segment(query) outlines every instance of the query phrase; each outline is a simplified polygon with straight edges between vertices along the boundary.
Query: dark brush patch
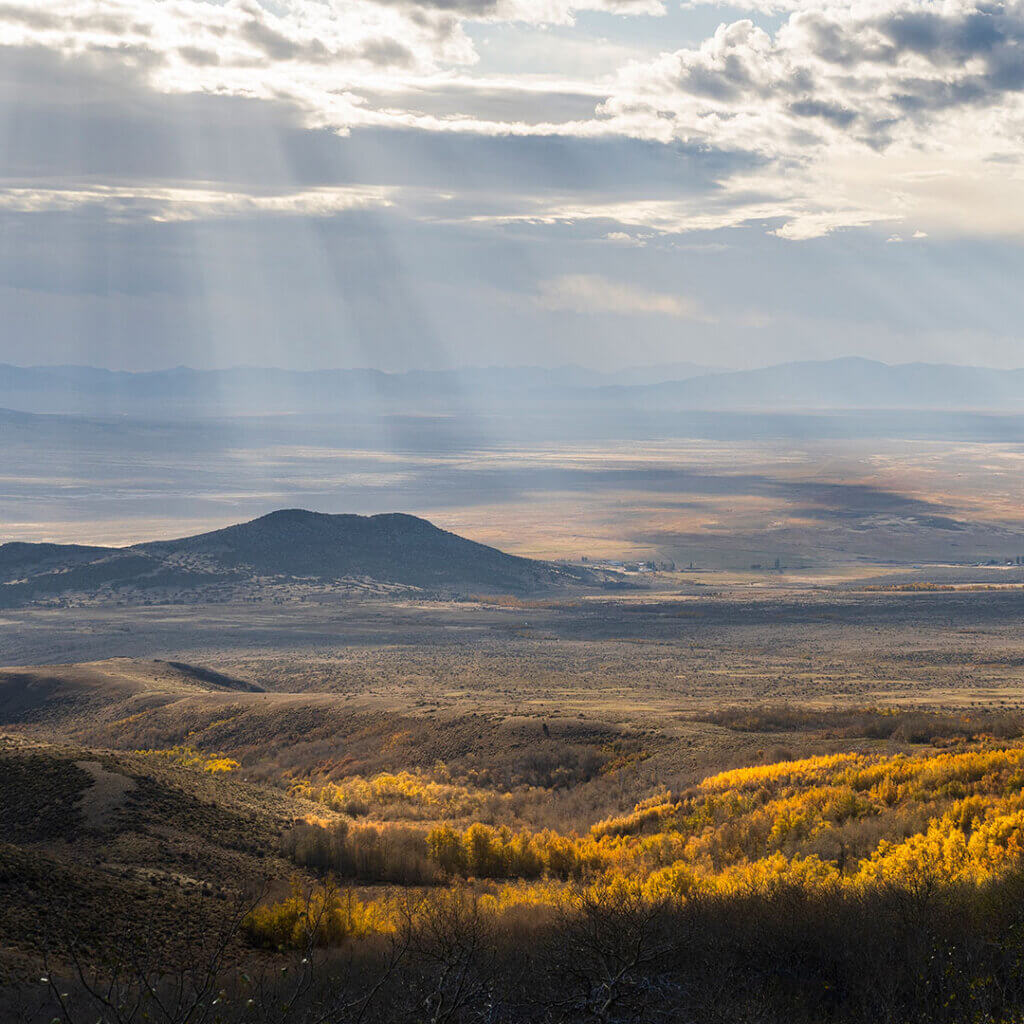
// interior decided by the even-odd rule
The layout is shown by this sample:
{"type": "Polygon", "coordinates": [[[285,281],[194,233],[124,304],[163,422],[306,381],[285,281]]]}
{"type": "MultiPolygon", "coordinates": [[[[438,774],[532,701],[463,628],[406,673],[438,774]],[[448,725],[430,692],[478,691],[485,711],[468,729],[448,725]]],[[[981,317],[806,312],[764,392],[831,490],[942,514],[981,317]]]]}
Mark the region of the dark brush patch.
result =
{"type": "Polygon", "coordinates": [[[6,840],[16,842],[37,842],[71,837],[81,825],[81,813],[77,805],[81,797],[92,782],[90,775],[70,760],[38,754],[19,754],[0,756],[0,833],[6,840]]]}

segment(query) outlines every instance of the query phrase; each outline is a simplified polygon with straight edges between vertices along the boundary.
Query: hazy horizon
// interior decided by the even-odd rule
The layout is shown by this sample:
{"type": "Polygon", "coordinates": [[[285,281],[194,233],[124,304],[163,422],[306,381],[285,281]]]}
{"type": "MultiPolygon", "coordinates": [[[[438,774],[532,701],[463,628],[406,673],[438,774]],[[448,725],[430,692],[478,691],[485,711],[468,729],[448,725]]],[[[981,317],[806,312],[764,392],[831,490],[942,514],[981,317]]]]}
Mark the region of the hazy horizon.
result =
{"type": "Polygon", "coordinates": [[[1024,0],[0,0],[0,1024],[425,1024],[723,1024],[1022,1024],[1024,1004],[1024,0]]]}
{"type": "Polygon", "coordinates": [[[453,373],[496,370],[537,370],[550,372],[562,370],[583,370],[602,375],[611,375],[627,371],[671,371],[679,366],[709,374],[742,372],[797,364],[834,363],[860,361],[892,368],[926,366],[1009,371],[1024,369],[1024,360],[1010,360],[1000,363],[987,362],[966,358],[962,360],[888,359],[869,357],[850,352],[819,358],[786,359],[775,361],[751,361],[745,364],[715,364],[684,360],[673,361],[657,360],[608,364],[556,361],[466,363],[438,365],[413,365],[398,369],[364,363],[343,365],[335,364],[323,366],[249,363],[225,363],[214,365],[166,363],[140,368],[94,363],[50,362],[20,362],[0,361],[0,365],[27,370],[81,369],[138,375],[187,371],[216,373],[236,370],[281,371],[292,373],[370,372],[392,375],[427,373],[453,373]]]}

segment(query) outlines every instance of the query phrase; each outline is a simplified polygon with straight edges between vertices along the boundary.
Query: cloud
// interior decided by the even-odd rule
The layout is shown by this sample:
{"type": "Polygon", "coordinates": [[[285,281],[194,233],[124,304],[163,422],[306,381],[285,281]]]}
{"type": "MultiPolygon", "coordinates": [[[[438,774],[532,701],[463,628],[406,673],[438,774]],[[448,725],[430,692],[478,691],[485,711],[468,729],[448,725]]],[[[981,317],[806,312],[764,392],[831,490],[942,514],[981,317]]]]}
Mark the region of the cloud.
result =
{"type": "Polygon", "coordinates": [[[794,11],[773,35],[746,19],[723,25],[698,47],[667,53],[648,63],[633,62],[620,73],[618,85],[600,112],[652,137],[695,139],[778,156],[797,156],[808,149],[840,142],[878,149],[924,141],[927,128],[950,127],[959,115],[981,111],[993,113],[1007,140],[1020,123],[1024,70],[1018,51],[1024,41],[1024,5],[1000,4],[981,9],[962,2],[925,5],[918,0],[896,0],[888,7],[838,4],[821,9],[794,11]]]}
{"type": "Polygon", "coordinates": [[[281,0],[226,0],[222,3],[193,0],[52,0],[43,12],[35,0],[10,0],[0,5],[0,45],[25,48],[42,47],[66,57],[121,64],[143,71],[153,85],[165,92],[200,92],[291,100],[304,108],[311,121],[340,129],[364,122],[348,93],[366,86],[394,87],[394,82],[380,75],[394,69],[417,77],[475,64],[479,58],[464,26],[467,21],[510,21],[539,25],[570,25],[580,10],[598,10],[618,14],[663,15],[663,0],[281,0]]]}
{"type": "Polygon", "coordinates": [[[738,0],[721,8],[731,23],[705,34],[706,15],[660,22],[578,17],[595,9],[646,18],[663,12],[662,0],[160,0],[0,0],[0,284],[8,325],[5,357],[161,364],[202,360],[417,364],[508,359],[620,358],[622,338],[660,360],[684,343],[698,361],[727,361],[763,347],[768,358],[899,347],[919,358],[961,351],[967,337],[1010,347],[1022,312],[1018,285],[1024,257],[1024,94],[1021,83],[1021,4],[931,0],[738,0]],[[969,251],[975,273],[964,278],[962,237],[985,239],[969,251]],[[662,53],[675,30],[694,42],[662,53]]]}
{"type": "Polygon", "coordinates": [[[419,7],[451,12],[473,20],[510,21],[545,24],[570,24],[575,12],[581,10],[593,10],[622,15],[661,15],[666,12],[662,0],[378,0],[381,4],[407,8],[419,7]]]}
{"type": "Polygon", "coordinates": [[[22,213],[42,212],[69,212],[84,207],[102,207],[110,213],[113,220],[145,219],[160,222],[176,222],[229,217],[239,217],[270,214],[312,217],[333,216],[343,212],[392,206],[394,190],[381,187],[340,187],[293,191],[275,194],[221,190],[209,188],[179,188],[94,186],[77,188],[0,188],[0,210],[22,213]]]}
{"type": "MultiPolygon", "coordinates": [[[[481,225],[532,223],[564,228],[605,219],[603,235],[640,230],[674,234],[754,225],[796,243],[851,228],[1010,236],[1024,235],[1020,198],[1024,152],[1024,3],[959,0],[739,0],[738,6],[774,13],[773,23],[754,16],[724,24],[699,44],[627,63],[613,74],[481,72],[471,23],[512,21],[521,26],[572,26],[579,11],[598,10],[631,15],[663,14],[662,0],[283,0],[279,3],[123,0],[10,0],[0,5],[0,53],[26,59],[0,62],[0,90],[40,118],[33,141],[70,152],[96,122],[111,140],[118,110],[145,109],[151,136],[172,119],[180,137],[167,146],[165,167],[183,159],[177,151],[229,148],[180,112],[198,98],[236,106],[224,136],[252,139],[240,174],[269,189],[258,174],[281,177],[293,168],[293,150],[327,150],[322,137],[376,131],[432,140],[410,144],[409,155],[346,168],[346,184],[374,187],[386,176],[419,172],[414,151],[460,136],[469,141],[462,149],[450,142],[451,201],[444,212],[414,188],[391,198],[412,216],[443,217],[481,225]],[[626,164],[602,166],[597,143],[624,143],[660,148],[679,173],[651,186],[626,164]],[[497,161],[480,169],[459,153],[485,153],[488,138],[518,166],[540,152],[571,175],[557,195],[550,185],[559,171],[500,182],[497,161]],[[55,80],[38,93],[16,75],[29,58],[59,68],[55,80]]],[[[95,178],[76,184],[58,170],[53,181],[12,181],[61,208],[75,192],[101,202],[95,178]]],[[[226,206],[204,195],[205,184],[194,196],[194,216],[220,216],[226,206]]],[[[138,189],[181,187],[156,170],[138,189]]],[[[332,215],[332,204],[295,201],[311,215],[332,215]]],[[[552,32],[541,52],[556,63],[559,47],[552,32]]],[[[125,196],[111,190],[110,209],[124,212],[125,196]]],[[[19,139],[8,162],[32,150],[19,139]]],[[[172,203],[180,211],[189,199],[183,194],[172,203]]],[[[104,163],[98,146],[88,158],[104,163]]]]}
{"type": "Polygon", "coordinates": [[[621,231],[612,231],[604,234],[604,241],[619,245],[635,247],[641,247],[645,246],[651,236],[632,234],[621,231]]]}
{"type": "Polygon", "coordinates": [[[582,314],[650,315],[672,317],[690,320],[708,320],[697,303],[681,295],[657,292],[610,280],[602,276],[590,274],[572,274],[560,276],[542,283],[537,300],[539,306],[544,310],[582,314]]]}
{"type": "MultiPolygon", "coordinates": [[[[947,229],[987,232],[995,219],[984,192],[991,186],[1006,198],[1009,165],[1024,161],[1021,139],[1024,124],[1024,4],[925,0],[870,0],[853,4],[819,0],[774,6],[788,12],[773,34],[747,18],[721,25],[704,43],[625,66],[597,113],[619,131],[668,143],[674,140],[758,156],[764,161],[762,171],[722,182],[737,211],[756,197],[757,217],[771,204],[786,223],[769,229],[788,239],[810,239],[834,230],[914,217],[947,229]],[[932,200],[936,187],[945,193],[945,208],[932,200]],[[920,175],[930,166],[937,172],[928,185],[920,175]]],[[[1004,233],[1024,232],[1024,218],[1011,215],[1004,233]]]]}
{"type": "Polygon", "coordinates": [[[477,57],[459,19],[445,10],[380,4],[367,0],[347,0],[337,3],[314,0],[288,0],[272,9],[253,0],[227,0],[222,5],[195,0],[167,0],[159,4],[134,0],[53,0],[44,17],[35,3],[14,0],[0,6],[0,44],[10,47],[40,48],[96,66],[132,68],[162,92],[201,92],[291,101],[305,110],[310,120],[344,129],[355,105],[347,91],[362,81],[391,68],[424,74],[445,66],[471,65],[477,57]]]}

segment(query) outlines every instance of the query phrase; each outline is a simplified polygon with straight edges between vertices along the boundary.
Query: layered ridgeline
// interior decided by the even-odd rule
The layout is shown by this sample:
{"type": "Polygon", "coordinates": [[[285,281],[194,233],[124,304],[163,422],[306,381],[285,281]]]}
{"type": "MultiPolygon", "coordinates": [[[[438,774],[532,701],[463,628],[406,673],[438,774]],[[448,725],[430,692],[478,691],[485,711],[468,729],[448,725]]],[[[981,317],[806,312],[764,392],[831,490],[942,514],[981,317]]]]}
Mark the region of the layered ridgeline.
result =
{"type": "Polygon", "coordinates": [[[252,367],[200,370],[185,367],[147,372],[125,372],[85,366],[21,367],[0,363],[0,408],[39,413],[152,416],[292,413],[337,415],[341,411],[385,408],[402,414],[410,409],[508,401],[517,405],[534,400],[555,406],[577,397],[595,396],[598,390],[610,385],[647,385],[669,380],[678,382],[713,370],[692,363],[674,363],[658,366],[625,368],[608,374],[580,367],[469,367],[457,370],[389,372],[372,369],[336,369],[307,371],[252,367]]]}
{"type": "Polygon", "coordinates": [[[573,585],[599,585],[604,577],[594,572],[510,555],[435,527],[427,521],[407,514],[329,515],[294,509],[275,512],[252,521],[196,536],[116,548],[52,544],[9,543],[0,547],[0,605],[8,607],[37,602],[228,599],[270,592],[288,593],[331,590],[341,587],[378,593],[401,592],[455,593],[479,590],[526,593],[573,585]]]}
{"type": "Polygon", "coordinates": [[[927,410],[1020,411],[1024,406],[1024,371],[942,364],[911,363],[894,365],[857,357],[803,361],[736,371],[679,363],[604,373],[579,367],[500,367],[392,373],[369,369],[302,371],[261,368],[202,370],[184,368],[147,372],[123,372],[90,367],[20,367],[0,363],[0,409],[33,413],[176,418],[292,413],[331,416],[465,410],[564,415],[568,408],[575,416],[596,411],[603,415],[658,411],[734,410],[927,410]]]}

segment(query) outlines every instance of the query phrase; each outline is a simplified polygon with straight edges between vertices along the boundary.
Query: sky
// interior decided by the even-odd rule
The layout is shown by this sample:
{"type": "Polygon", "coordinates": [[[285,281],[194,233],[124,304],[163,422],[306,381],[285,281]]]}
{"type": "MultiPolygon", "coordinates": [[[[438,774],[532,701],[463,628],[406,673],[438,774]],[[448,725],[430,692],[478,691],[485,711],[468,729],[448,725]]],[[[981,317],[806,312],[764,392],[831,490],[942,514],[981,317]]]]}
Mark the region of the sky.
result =
{"type": "Polygon", "coordinates": [[[72,363],[138,370],[176,366],[376,367],[389,370],[477,365],[587,365],[598,369],[686,361],[728,368],[834,356],[1018,366],[1024,303],[1024,4],[928,0],[744,0],[739,4],[665,0],[4,0],[0,13],[0,361],[22,365],[72,363]]]}

